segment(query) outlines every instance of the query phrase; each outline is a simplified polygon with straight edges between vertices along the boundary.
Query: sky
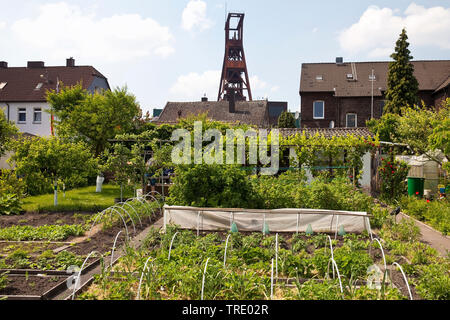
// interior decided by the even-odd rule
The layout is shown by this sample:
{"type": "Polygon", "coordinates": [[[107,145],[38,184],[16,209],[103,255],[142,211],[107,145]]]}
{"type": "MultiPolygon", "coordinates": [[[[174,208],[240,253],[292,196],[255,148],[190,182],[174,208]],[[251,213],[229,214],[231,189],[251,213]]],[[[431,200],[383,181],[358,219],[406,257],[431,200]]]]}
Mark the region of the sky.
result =
{"type": "Polygon", "coordinates": [[[10,67],[26,66],[26,62],[33,60],[45,61],[47,66],[65,65],[65,58],[74,57],[77,65],[92,65],[107,77],[112,87],[126,87],[136,98],[144,112],[164,107],[167,101],[198,101],[206,94],[210,100],[216,101],[224,55],[225,34],[224,29],[226,12],[245,12],[244,31],[244,47],[253,99],[268,99],[274,101],[288,101],[290,111],[300,111],[299,91],[301,64],[313,62],[334,62],[336,57],[343,57],[345,61],[388,61],[403,26],[407,29],[412,54],[416,60],[450,59],[450,0],[376,1],[322,0],[318,1],[288,0],[269,1],[265,0],[73,0],[58,1],[45,0],[0,0],[0,61],[7,61],[10,67]]]}

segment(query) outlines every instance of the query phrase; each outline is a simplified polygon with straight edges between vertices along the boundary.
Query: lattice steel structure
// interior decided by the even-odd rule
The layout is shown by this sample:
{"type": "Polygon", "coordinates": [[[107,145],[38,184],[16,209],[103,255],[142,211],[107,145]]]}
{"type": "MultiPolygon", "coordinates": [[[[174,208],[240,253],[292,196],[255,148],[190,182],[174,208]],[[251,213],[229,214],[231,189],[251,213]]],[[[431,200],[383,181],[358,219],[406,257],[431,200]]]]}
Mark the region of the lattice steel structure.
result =
{"type": "Polygon", "coordinates": [[[223,66],[219,90],[218,101],[227,100],[243,101],[247,100],[245,93],[246,90],[249,101],[252,101],[252,97],[243,45],[243,31],[244,13],[229,13],[228,16],[225,27],[225,53],[223,66]]]}

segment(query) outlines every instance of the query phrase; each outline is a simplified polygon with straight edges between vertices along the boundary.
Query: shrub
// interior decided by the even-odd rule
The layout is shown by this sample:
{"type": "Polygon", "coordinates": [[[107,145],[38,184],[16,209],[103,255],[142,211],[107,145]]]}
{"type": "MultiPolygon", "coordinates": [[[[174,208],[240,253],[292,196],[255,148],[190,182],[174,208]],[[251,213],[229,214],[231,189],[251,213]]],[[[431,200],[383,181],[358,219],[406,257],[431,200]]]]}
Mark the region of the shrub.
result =
{"type": "Polygon", "coordinates": [[[178,166],[175,171],[174,185],[170,188],[170,195],[166,201],[173,205],[181,205],[202,207],[247,208],[255,207],[260,201],[255,196],[251,183],[245,170],[241,170],[240,166],[228,165],[188,165],[184,166],[178,166]]]}
{"type": "Polygon", "coordinates": [[[388,159],[382,159],[382,164],[378,170],[381,178],[381,198],[388,202],[392,202],[399,199],[406,191],[406,184],[405,180],[408,174],[409,168],[405,162],[396,160],[388,159]]]}
{"type": "Polygon", "coordinates": [[[73,143],[64,141],[56,137],[49,138],[38,138],[18,140],[14,145],[14,154],[11,159],[16,165],[16,173],[22,176],[27,188],[27,193],[34,195],[46,193],[50,192],[55,181],[61,181],[65,183],[67,188],[74,188],[86,185],[90,177],[95,176],[97,169],[97,160],[89,153],[87,145],[83,143],[73,143]]]}
{"type": "Polygon", "coordinates": [[[22,179],[17,177],[16,172],[13,170],[4,169],[0,169],[0,194],[14,194],[20,196],[18,197],[23,197],[25,192],[25,185],[22,179]]]}
{"type": "Polygon", "coordinates": [[[0,216],[3,215],[9,215],[18,214],[22,211],[21,206],[21,201],[18,195],[12,194],[6,194],[0,196],[0,216]]]}

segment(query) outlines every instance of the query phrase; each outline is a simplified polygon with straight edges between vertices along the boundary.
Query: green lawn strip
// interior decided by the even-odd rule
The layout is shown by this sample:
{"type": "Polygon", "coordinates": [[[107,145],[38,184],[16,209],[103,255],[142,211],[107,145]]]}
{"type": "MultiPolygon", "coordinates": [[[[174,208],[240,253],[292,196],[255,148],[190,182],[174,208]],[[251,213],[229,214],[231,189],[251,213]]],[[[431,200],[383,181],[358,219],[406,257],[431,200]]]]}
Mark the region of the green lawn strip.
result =
{"type": "MultiPolygon", "coordinates": [[[[54,206],[53,201],[54,194],[50,194],[35,196],[31,196],[24,199],[22,207],[26,212],[34,212],[38,213],[45,212],[72,212],[76,211],[91,212],[95,212],[100,211],[114,205],[114,198],[120,198],[120,187],[115,185],[104,185],[101,193],[95,193],[96,187],[92,186],[65,191],[67,192],[64,198],[62,190],[58,194],[58,206],[54,206]]],[[[124,190],[124,198],[132,197],[134,191],[130,190],[124,190]]]]}
{"type": "Polygon", "coordinates": [[[71,236],[82,236],[85,231],[85,226],[81,225],[52,225],[48,226],[47,225],[43,226],[36,227],[28,226],[14,226],[0,229],[0,240],[15,241],[35,241],[39,240],[60,241],[65,240],[71,236]]]}

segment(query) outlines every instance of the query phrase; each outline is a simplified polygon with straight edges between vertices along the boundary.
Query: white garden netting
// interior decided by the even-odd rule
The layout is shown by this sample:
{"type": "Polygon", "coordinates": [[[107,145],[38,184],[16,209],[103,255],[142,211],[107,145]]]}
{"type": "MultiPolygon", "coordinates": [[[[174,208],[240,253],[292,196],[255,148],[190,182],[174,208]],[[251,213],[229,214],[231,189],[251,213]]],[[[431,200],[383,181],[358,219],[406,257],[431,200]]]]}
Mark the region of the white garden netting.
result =
{"type": "Polygon", "coordinates": [[[315,232],[335,232],[343,225],[345,232],[361,232],[365,230],[371,234],[370,223],[369,218],[366,212],[337,211],[333,210],[309,209],[286,209],[264,210],[238,209],[210,208],[202,208],[175,206],[164,206],[164,231],[167,224],[173,224],[178,226],[183,229],[190,229],[202,231],[206,231],[229,230],[234,221],[237,226],[239,231],[262,231],[264,224],[268,225],[270,232],[305,232],[309,224],[315,232]]]}

